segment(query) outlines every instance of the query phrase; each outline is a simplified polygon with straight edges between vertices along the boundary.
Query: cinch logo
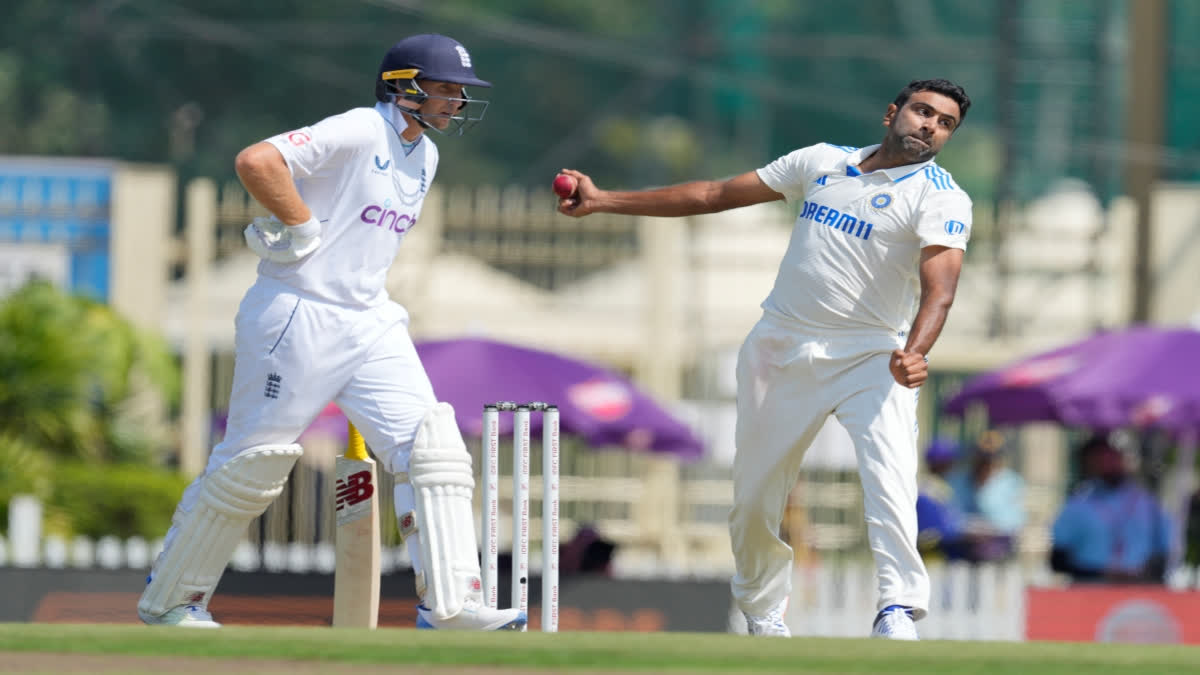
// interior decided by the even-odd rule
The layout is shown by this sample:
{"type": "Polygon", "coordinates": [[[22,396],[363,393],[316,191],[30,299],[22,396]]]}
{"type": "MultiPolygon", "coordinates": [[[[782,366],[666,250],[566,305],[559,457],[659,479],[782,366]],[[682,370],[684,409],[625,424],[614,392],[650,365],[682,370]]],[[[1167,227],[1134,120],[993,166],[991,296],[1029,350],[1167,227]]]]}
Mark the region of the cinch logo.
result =
{"type": "Polygon", "coordinates": [[[829,207],[813,202],[805,201],[799,218],[811,220],[816,223],[825,224],[850,236],[867,240],[873,228],[873,224],[847,213],[842,213],[829,207]]]}
{"type": "Polygon", "coordinates": [[[340,511],[347,506],[353,506],[369,499],[373,496],[375,489],[371,481],[371,472],[363,470],[350,475],[343,480],[338,480],[335,488],[336,510],[340,511]]]}
{"type": "Polygon", "coordinates": [[[966,227],[964,223],[956,220],[947,220],[944,226],[947,233],[951,235],[959,235],[963,233],[966,227]]]}
{"type": "Polygon", "coordinates": [[[372,204],[365,207],[360,215],[360,220],[365,223],[375,225],[390,230],[399,234],[403,234],[415,224],[415,216],[407,214],[402,214],[390,207],[391,200],[386,200],[382,206],[372,204]]]}

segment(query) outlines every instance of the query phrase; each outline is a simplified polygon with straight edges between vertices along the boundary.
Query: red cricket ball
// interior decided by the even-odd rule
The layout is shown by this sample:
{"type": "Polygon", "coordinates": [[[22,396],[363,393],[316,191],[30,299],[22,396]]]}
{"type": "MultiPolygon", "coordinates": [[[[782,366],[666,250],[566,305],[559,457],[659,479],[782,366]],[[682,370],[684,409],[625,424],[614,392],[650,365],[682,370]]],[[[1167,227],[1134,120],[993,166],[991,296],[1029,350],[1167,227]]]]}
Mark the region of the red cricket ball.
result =
{"type": "Polygon", "coordinates": [[[575,178],[569,175],[563,174],[558,174],[553,182],[553,191],[561,198],[566,199],[570,197],[575,193],[577,186],[577,182],[575,178]]]}

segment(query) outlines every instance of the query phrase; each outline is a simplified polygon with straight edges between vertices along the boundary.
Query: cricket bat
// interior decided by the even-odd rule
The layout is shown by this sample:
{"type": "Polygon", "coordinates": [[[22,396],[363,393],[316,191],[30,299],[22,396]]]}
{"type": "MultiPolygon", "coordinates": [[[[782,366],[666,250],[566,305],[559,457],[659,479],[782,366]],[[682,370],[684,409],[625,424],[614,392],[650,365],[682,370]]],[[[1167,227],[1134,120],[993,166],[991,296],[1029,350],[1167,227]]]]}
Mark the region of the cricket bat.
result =
{"type": "Polygon", "coordinates": [[[380,596],[380,517],[378,504],[376,463],[367,453],[364,439],[354,426],[350,424],[347,450],[344,455],[336,458],[335,505],[336,522],[335,535],[336,552],[333,627],[377,628],[380,596]]]}

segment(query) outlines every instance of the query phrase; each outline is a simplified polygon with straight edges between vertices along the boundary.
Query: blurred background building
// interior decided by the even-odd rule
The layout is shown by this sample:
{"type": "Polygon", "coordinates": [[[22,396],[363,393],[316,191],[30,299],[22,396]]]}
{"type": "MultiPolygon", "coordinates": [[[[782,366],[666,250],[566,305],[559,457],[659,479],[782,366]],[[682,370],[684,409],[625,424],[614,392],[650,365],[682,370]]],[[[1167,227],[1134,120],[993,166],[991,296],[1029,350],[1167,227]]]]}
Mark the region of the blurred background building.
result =
{"type": "MultiPolygon", "coordinates": [[[[820,140],[858,146],[878,142],[885,106],[911,78],[945,77],[963,84],[975,104],[938,161],[975,200],[975,227],[953,312],[932,357],[932,375],[921,399],[922,447],[937,436],[971,447],[990,426],[984,414],[943,417],[940,406],[969,376],[1104,329],[1135,323],[1200,324],[1200,46],[1200,4],[1182,0],[904,0],[868,0],[832,13],[826,3],[716,0],[581,3],[564,0],[510,0],[501,6],[472,0],[248,3],[183,1],[72,2],[41,0],[10,7],[0,31],[0,293],[15,293],[34,277],[100,303],[164,343],[178,370],[175,386],[127,387],[161,425],[126,425],[103,442],[137,444],[136,461],[187,477],[199,471],[220,432],[232,371],[233,317],[258,261],[243,245],[241,230],[260,211],[235,180],[232,157],[246,144],[371,101],[372,81],[382,50],[406,34],[441,31],[465,43],[481,76],[495,83],[485,121],[463,138],[438,138],[441,166],[418,226],[406,239],[388,282],[392,297],[409,308],[416,340],[482,336],[568,354],[622,372],[689,423],[706,444],[706,457],[694,463],[629,451],[575,448],[564,470],[579,479],[563,491],[567,535],[588,524],[615,544],[612,574],[727,578],[732,564],[724,522],[731,495],[726,472],[732,457],[734,358],[772,283],[796,214],[778,204],[705,217],[664,220],[606,216],[575,220],[556,215],[548,183],[560,167],[579,168],[605,187],[634,188],[741,173],[820,140]]],[[[836,586],[869,558],[852,449],[843,431],[831,420],[811,451],[784,525],[800,567],[836,586]]],[[[1085,430],[1036,423],[1002,430],[1006,466],[1024,479],[1024,519],[1001,577],[1016,589],[1028,576],[1049,581],[1050,525],[1078,471],[1069,450],[1085,430]]],[[[242,560],[247,567],[263,564],[271,545],[327,545],[332,515],[313,508],[341,437],[315,428],[288,492],[251,531],[242,560]]],[[[15,477],[33,473],[38,451],[100,461],[21,414],[0,425],[0,459],[15,477]]],[[[78,524],[46,487],[41,535],[158,537],[162,522],[106,533],[78,524]]],[[[1156,486],[1180,453],[1139,466],[1156,486]]],[[[0,501],[29,491],[21,478],[0,482],[0,501]]],[[[1167,511],[1186,521],[1186,500],[1174,494],[1167,511]]],[[[385,527],[385,540],[404,567],[394,530],[385,527]]],[[[319,551],[293,567],[321,568],[319,551]]]]}

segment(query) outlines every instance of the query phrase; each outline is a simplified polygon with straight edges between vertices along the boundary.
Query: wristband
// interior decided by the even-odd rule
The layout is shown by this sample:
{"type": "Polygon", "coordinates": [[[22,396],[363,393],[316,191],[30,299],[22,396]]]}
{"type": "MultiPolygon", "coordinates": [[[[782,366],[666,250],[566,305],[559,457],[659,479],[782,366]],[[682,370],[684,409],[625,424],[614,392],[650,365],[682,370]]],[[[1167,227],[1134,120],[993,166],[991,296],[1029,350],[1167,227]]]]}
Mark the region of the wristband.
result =
{"type": "Polygon", "coordinates": [[[315,215],[303,223],[296,225],[287,226],[287,230],[291,233],[293,240],[297,239],[306,240],[318,236],[321,232],[321,224],[315,215]]]}

